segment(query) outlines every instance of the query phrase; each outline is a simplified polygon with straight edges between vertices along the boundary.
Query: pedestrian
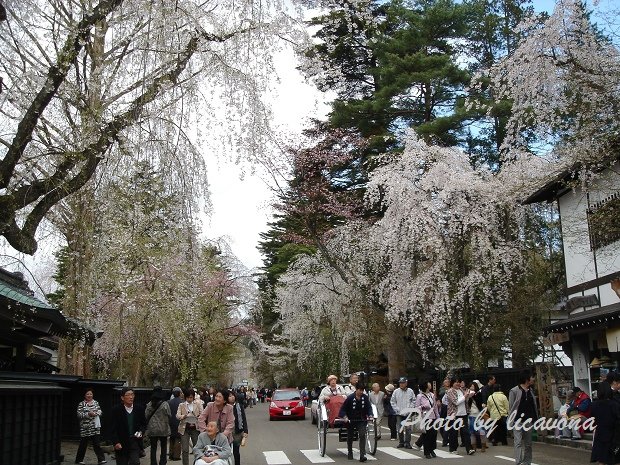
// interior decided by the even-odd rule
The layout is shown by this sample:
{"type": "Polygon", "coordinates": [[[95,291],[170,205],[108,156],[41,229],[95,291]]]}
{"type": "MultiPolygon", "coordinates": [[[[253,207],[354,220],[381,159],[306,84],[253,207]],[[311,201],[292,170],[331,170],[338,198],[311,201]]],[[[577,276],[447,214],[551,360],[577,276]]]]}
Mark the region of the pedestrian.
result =
{"type": "Polygon", "coordinates": [[[247,398],[245,390],[245,387],[240,387],[236,393],[235,394],[237,401],[243,405],[245,408],[246,404],[247,398]]]}
{"type": "Polygon", "coordinates": [[[235,465],[240,465],[240,446],[245,444],[245,439],[248,435],[248,428],[244,406],[237,400],[235,393],[231,391],[228,397],[228,403],[233,407],[234,419],[234,424],[232,448],[235,465]]]}
{"type": "Polygon", "coordinates": [[[485,385],[481,388],[481,392],[482,402],[483,406],[486,406],[487,402],[489,396],[494,392],[493,387],[496,383],[496,379],[494,375],[489,375],[488,378],[487,384],[485,385]]]}
{"type": "Polygon", "coordinates": [[[134,403],[135,395],[133,390],[128,387],[123,387],[121,391],[121,398],[122,404],[115,407],[110,414],[110,437],[114,445],[116,465],[140,465],[140,457],[142,440],[146,427],[145,412],[143,407],[134,403]]]}
{"type": "Polygon", "coordinates": [[[620,448],[620,405],[612,399],[613,392],[608,382],[607,386],[599,387],[597,394],[597,399],[592,403],[591,410],[591,415],[595,420],[596,429],[594,435],[590,462],[597,462],[602,465],[612,465],[619,462],[615,459],[616,453],[620,448]]]}
{"type": "Polygon", "coordinates": [[[355,392],[356,388],[355,387],[359,381],[359,375],[356,373],[352,373],[350,376],[349,383],[343,386],[344,391],[347,396],[355,392]]]}
{"type": "Polygon", "coordinates": [[[446,394],[448,403],[447,410],[447,426],[449,442],[449,451],[453,454],[457,454],[459,435],[462,444],[465,448],[468,455],[475,454],[475,449],[472,448],[470,438],[468,425],[467,402],[471,395],[468,389],[465,393],[464,382],[461,378],[454,378],[450,380],[450,388],[446,394]]]}
{"type": "Polygon", "coordinates": [[[390,401],[397,417],[397,425],[399,433],[399,442],[396,448],[405,448],[412,449],[411,442],[411,426],[402,426],[402,422],[405,420],[409,413],[407,410],[415,408],[415,396],[413,390],[408,387],[408,381],[406,377],[399,377],[399,388],[394,391],[390,401]]]}
{"type": "Polygon", "coordinates": [[[346,418],[347,422],[347,443],[348,459],[352,461],[353,457],[352,446],[355,432],[357,431],[359,442],[359,449],[360,453],[359,462],[367,462],[366,451],[366,429],[368,420],[372,417],[372,411],[370,399],[365,392],[365,384],[358,382],[355,386],[355,391],[346,398],[340,409],[339,418],[346,418]]]}
{"type": "Polygon", "coordinates": [[[195,458],[194,465],[228,465],[228,459],[231,454],[230,446],[228,440],[224,434],[218,431],[218,425],[217,421],[209,421],[205,426],[205,431],[198,436],[197,442],[193,450],[195,458]]]}
{"type": "Polygon", "coordinates": [[[80,441],[74,463],[83,465],[88,442],[91,442],[99,464],[106,464],[105,454],[100,446],[100,434],[101,422],[100,418],[102,414],[101,408],[96,400],[94,400],[94,393],[92,389],[86,389],[84,396],[84,400],[79,403],[77,409],[77,415],[79,419],[80,429],[80,441]]]}
{"type": "Polygon", "coordinates": [[[377,439],[381,439],[381,426],[384,413],[384,406],[383,401],[385,396],[384,392],[380,390],[380,385],[377,383],[373,383],[371,392],[369,394],[369,398],[372,405],[374,405],[377,411],[376,434],[377,439]]]}
{"type": "Polygon", "coordinates": [[[509,403],[499,384],[493,384],[493,391],[489,396],[487,400],[487,408],[491,419],[495,421],[495,428],[492,432],[489,438],[493,446],[497,446],[500,441],[502,445],[507,445],[507,427],[506,423],[509,410],[509,403]]]}
{"type": "MultiPolygon", "coordinates": [[[[421,420],[425,420],[431,425],[439,416],[439,411],[432,389],[432,384],[426,381],[419,384],[419,393],[416,399],[415,407],[419,408],[421,413],[421,420]]],[[[428,459],[436,457],[435,448],[436,450],[437,434],[437,430],[430,425],[420,436],[422,446],[423,446],[424,457],[428,459]]]]}
{"type": "Polygon", "coordinates": [[[470,439],[476,450],[480,450],[482,452],[486,452],[487,446],[486,435],[486,431],[481,423],[489,418],[487,411],[482,417],[481,412],[483,411],[482,396],[482,392],[481,391],[482,385],[478,380],[474,380],[469,387],[470,392],[475,393],[468,400],[469,411],[468,414],[470,439]]]}
{"type": "Polygon", "coordinates": [[[180,460],[182,447],[181,440],[181,435],[178,431],[179,427],[179,421],[176,415],[179,406],[183,401],[183,394],[180,387],[174,387],[172,393],[172,398],[168,402],[171,414],[170,417],[170,431],[169,456],[170,460],[180,460]]]}
{"type": "Polygon", "coordinates": [[[391,399],[395,388],[393,384],[389,383],[385,388],[385,396],[383,400],[384,410],[384,415],[387,416],[388,422],[388,426],[390,430],[390,440],[394,442],[397,438],[397,416],[391,404],[391,399]]]}
{"type": "Polygon", "coordinates": [[[210,402],[214,402],[215,400],[215,396],[217,392],[217,390],[215,387],[211,387],[208,389],[207,398],[205,401],[205,406],[210,402]]]}
{"type": "Polygon", "coordinates": [[[438,399],[441,403],[440,410],[440,418],[444,420],[444,427],[441,428],[440,431],[442,438],[442,447],[447,447],[449,442],[448,432],[445,426],[446,422],[448,401],[447,398],[447,392],[450,388],[450,378],[445,378],[440,389],[438,393],[438,399]]]}
{"type": "Polygon", "coordinates": [[[208,422],[215,421],[218,426],[218,431],[224,434],[228,440],[229,444],[233,442],[234,419],[234,414],[232,406],[227,403],[229,391],[225,389],[215,394],[215,400],[209,403],[201,414],[198,421],[198,429],[202,432],[206,432],[206,426],[208,422]]]}
{"type": "Polygon", "coordinates": [[[192,447],[196,445],[199,434],[198,425],[198,420],[203,411],[203,407],[202,402],[195,400],[194,391],[188,388],[185,393],[185,401],[179,405],[176,413],[176,417],[179,421],[178,431],[181,436],[182,461],[182,465],[189,465],[190,439],[192,447]]]}
{"type": "Polygon", "coordinates": [[[168,438],[171,434],[170,425],[170,421],[171,413],[169,405],[165,398],[162,388],[158,386],[154,388],[151,399],[146,408],[145,415],[147,426],[146,432],[150,438],[150,465],[166,465],[168,452],[167,450],[168,438]],[[157,460],[157,454],[158,442],[161,448],[160,453],[159,464],[157,460]]]}
{"type": "Polygon", "coordinates": [[[534,384],[534,379],[530,371],[524,371],[520,375],[518,380],[519,384],[511,389],[509,393],[509,405],[508,428],[513,427],[515,465],[531,465],[532,457],[532,424],[522,424],[528,419],[532,423],[536,421],[538,417],[535,395],[531,386],[534,384]]]}

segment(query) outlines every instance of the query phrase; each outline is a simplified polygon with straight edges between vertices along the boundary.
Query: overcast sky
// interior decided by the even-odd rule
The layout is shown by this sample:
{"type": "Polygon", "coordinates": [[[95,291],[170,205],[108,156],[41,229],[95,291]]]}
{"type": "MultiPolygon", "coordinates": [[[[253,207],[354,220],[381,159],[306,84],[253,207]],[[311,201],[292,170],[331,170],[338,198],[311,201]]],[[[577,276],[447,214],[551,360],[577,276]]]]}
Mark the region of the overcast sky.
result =
{"type": "MultiPolygon", "coordinates": [[[[222,238],[228,242],[234,254],[249,268],[262,267],[262,259],[257,247],[260,238],[259,233],[267,231],[267,223],[272,220],[273,180],[260,167],[256,167],[256,174],[249,173],[247,167],[241,167],[220,157],[213,157],[207,160],[208,179],[210,186],[212,213],[210,217],[204,220],[203,227],[204,234],[211,239],[222,238]]],[[[324,118],[328,110],[325,97],[312,86],[304,82],[300,73],[295,69],[297,65],[292,49],[280,53],[277,62],[278,72],[281,82],[272,103],[275,124],[283,129],[282,139],[293,139],[304,127],[309,118],[324,118]]]]}

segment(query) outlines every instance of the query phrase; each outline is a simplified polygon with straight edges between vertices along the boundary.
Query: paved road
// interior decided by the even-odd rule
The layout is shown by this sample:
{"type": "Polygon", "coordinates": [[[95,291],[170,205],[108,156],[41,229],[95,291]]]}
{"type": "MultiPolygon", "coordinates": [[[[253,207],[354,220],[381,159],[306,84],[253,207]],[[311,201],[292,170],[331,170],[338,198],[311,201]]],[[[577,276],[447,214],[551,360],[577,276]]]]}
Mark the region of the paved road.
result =
{"type": "MultiPolygon", "coordinates": [[[[305,421],[268,421],[268,404],[264,403],[246,410],[250,434],[247,445],[241,448],[241,465],[310,465],[314,463],[345,464],[353,465],[360,462],[348,460],[346,454],[346,443],[339,443],[337,436],[328,433],[326,453],[324,457],[318,455],[317,432],[316,426],[311,424],[309,409],[305,421]]],[[[439,447],[436,451],[438,457],[427,462],[434,464],[479,465],[507,465],[514,464],[512,446],[496,446],[483,453],[477,453],[472,456],[465,455],[463,449],[459,449],[459,455],[450,455],[445,448],[439,447]]],[[[540,443],[534,443],[534,465],[557,465],[588,464],[590,456],[589,451],[540,443]]],[[[425,464],[423,453],[419,451],[396,449],[396,442],[389,440],[389,431],[385,428],[383,434],[383,439],[378,442],[378,450],[375,457],[369,456],[368,465],[405,465],[422,458],[421,464],[425,464]]],[[[73,464],[78,443],[63,443],[64,464],[73,464]]],[[[86,458],[86,464],[96,464],[96,459],[90,446],[86,458]]],[[[150,465],[148,457],[142,459],[141,465],[150,465]]],[[[168,462],[169,465],[180,465],[181,461],[168,462]]],[[[112,465],[116,462],[109,457],[108,464],[112,465]]]]}
{"type": "MultiPolygon", "coordinates": [[[[309,465],[315,463],[351,464],[360,462],[348,460],[346,454],[346,443],[339,443],[337,435],[328,434],[326,455],[321,458],[318,453],[316,426],[311,424],[308,410],[306,420],[268,421],[268,404],[260,404],[246,411],[250,432],[248,446],[241,448],[241,460],[243,465],[309,465]]],[[[496,446],[483,453],[468,456],[460,449],[459,455],[450,455],[445,447],[436,449],[438,457],[432,460],[432,464],[451,463],[457,464],[488,465],[514,464],[512,446],[496,446]]],[[[589,451],[540,443],[534,443],[534,464],[547,465],[588,464],[590,456],[589,451]]],[[[426,460],[422,452],[410,450],[396,449],[396,441],[389,441],[389,429],[386,435],[385,428],[382,439],[378,443],[378,450],[375,457],[369,457],[368,465],[393,465],[404,464],[419,459],[426,460]]]]}

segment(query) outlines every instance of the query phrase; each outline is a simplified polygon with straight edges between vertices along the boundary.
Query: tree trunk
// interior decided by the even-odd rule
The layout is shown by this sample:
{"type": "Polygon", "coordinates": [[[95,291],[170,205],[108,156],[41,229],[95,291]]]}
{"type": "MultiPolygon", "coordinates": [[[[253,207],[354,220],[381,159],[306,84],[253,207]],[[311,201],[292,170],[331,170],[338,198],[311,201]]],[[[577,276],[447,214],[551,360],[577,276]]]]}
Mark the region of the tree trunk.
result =
{"type": "Polygon", "coordinates": [[[386,349],[385,352],[387,354],[388,362],[388,371],[389,381],[391,382],[397,379],[401,376],[406,376],[405,345],[405,339],[403,329],[398,327],[394,324],[390,324],[386,333],[384,344],[386,349]]]}

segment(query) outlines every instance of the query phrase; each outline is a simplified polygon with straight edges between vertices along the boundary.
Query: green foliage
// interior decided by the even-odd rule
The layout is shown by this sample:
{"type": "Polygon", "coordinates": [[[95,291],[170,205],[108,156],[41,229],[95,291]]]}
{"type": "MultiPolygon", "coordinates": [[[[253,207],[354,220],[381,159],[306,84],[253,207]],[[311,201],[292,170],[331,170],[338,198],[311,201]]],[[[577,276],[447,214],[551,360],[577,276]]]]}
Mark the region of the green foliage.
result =
{"type": "Polygon", "coordinates": [[[63,246],[53,253],[57,264],[57,269],[53,277],[58,285],[57,289],[54,292],[46,294],[46,298],[50,303],[58,308],[62,308],[65,299],[67,282],[71,258],[69,249],[67,246],[63,246]]]}

